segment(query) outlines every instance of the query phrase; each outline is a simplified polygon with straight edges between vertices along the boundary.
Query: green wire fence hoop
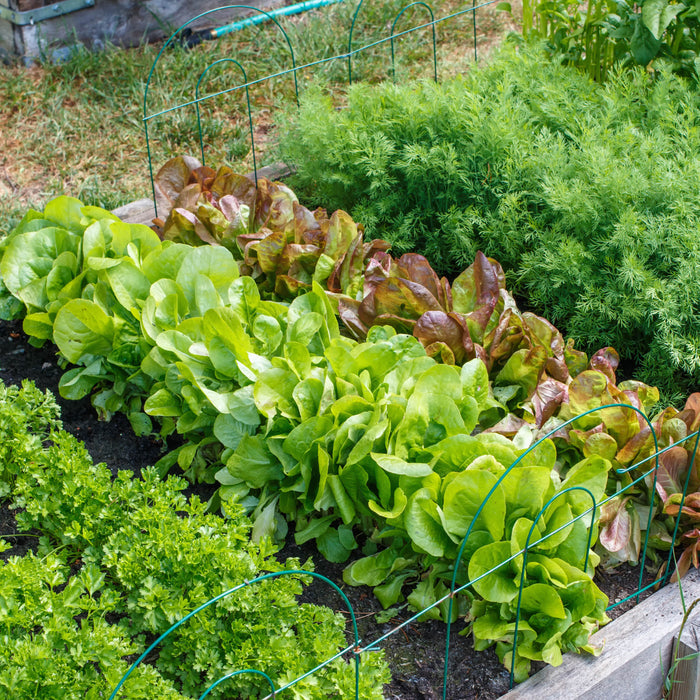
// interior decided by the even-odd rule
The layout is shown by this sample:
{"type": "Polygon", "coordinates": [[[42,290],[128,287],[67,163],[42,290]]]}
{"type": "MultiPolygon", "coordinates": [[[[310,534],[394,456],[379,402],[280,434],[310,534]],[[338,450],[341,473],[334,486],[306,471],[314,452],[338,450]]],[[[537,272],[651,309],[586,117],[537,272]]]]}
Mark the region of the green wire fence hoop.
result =
{"type": "Polygon", "coordinates": [[[434,74],[434,81],[438,83],[437,61],[435,20],[433,11],[431,6],[421,0],[408,4],[398,13],[391,27],[391,50],[392,74],[394,82],[396,81],[395,61],[394,38],[395,27],[402,15],[409,9],[415,6],[421,6],[427,9],[431,20],[430,24],[432,31],[433,54],[434,74]]]}
{"type": "Polygon", "coordinates": [[[205,160],[204,146],[199,103],[200,101],[199,92],[200,84],[210,69],[222,63],[232,63],[239,67],[243,75],[244,80],[248,115],[249,119],[249,129],[250,133],[254,175],[256,187],[258,183],[256,161],[254,131],[253,127],[252,114],[246,72],[242,65],[236,60],[231,58],[222,58],[208,65],[201,74],[197,82],[195,92],[195,103],[197,118],[197,123],[202,161],[202,165],[206,165],[205,160]]]}
{"type": "MultiPolygon", "coordinates": [[[[148,122],[150,118],[147,112],[147,100],[152,77],[159,60],[164,52],[173,42],[178,35],[191,24],[204,17],[220,11],[232,9],[244,9],[253,11],[266,16],[280,29],[288,45],[292,61],[292,68],[283,73],[293,72],[295,91],[297,105],[299,105],[297,71],[297,67],[292,44],[287,33],[274,16],[269,13],[252,6],[235,4],[237,5],[226,5],[208,10],[197,15],[183,24],[174,32],[169,37],[158,53],[152,65],[148,75],[144,91],[143,110],[143,119],[150,178],[156,217],[158,215],[151,153],[148,129],[148,122]]],[[[204,100],[215,95],[211,95],[201,99],[204,100]]]]}
{"type": "Polygon", "coordinates": [[[272,698],[276,698],[276,690],[273,682],[268,675],[261,671],[254,669],[247,669],[243,670],[240,670],[226,675],[219,679],[214,683],[200,696],[199,700],[204,700],[210,693],[214,689],[227,680],[236,676],[246,674],[255,674],[265,678],[270,686],[272,693],[272,698]]]}
{"type": "MultiPolygon", "coordinates": [[[[312,571],[296,570],[286,570],[262,575],[233,587],[209,600],[182,618],[157,638],[133,663],[111,693],[108,700],[114,700],[118,692],[133,672],[144,660],[163,640],[189,620],[203,610],[223,599],[242,589],[265,580],[278,578],[282,576],[293,575],[309,576],[319,579],[331,586],[342,598],[350,613],[352,623],[354,644],[344,649],[296,679],[276,690],[272,684],[273,695],[294,685],[304,678],[321,669],[349,651],[353,653],[355,661],[355,699],[359,700],[359,678],[360,668],[359,664],[360,642],[356,616],[349,600],[345,594],[333,581],[322,575],[312,571]]],[[[237,674],[233,673],[219,680],[206,691],[204,697],[219,683],[237,674]]],[[[262,672],[250,669],[237,673],[256,673],[265,676],[262,672]]]]}
{"type": "MultiPolygon", "coordinates": [[[[518,642],[518,631],[521,612],[522,594],[525,581],[528,552],[531,545],[530,541],[538,521],[551,504],[566,493],[579,490],[588,494],[592,499],[591,521],[588,531],[588,536],[583,569],[585,574],[587,568],[597,507],[595,498],[591,491],[581,486],[575,486],[564,489],[552,496],[539,512],[530,528],[523,553],[523,561],[518,592],[511,664],[509,685],[512,689],[514,684],[515,660],[518,642]]],[[[539,541],[543,541],[555,534],[563,528],[557,528],[556,530],[542,537],[539,541]]]]}
{"type": "Polygon", "coordinates": [[[365,0],[360,0],[354,12],[349,33],[347,54],[348,70],[348,84],[352,86],[352,63],[351,65],[352,57],[352,38],[357,18],[360,10],[365,0]]]}

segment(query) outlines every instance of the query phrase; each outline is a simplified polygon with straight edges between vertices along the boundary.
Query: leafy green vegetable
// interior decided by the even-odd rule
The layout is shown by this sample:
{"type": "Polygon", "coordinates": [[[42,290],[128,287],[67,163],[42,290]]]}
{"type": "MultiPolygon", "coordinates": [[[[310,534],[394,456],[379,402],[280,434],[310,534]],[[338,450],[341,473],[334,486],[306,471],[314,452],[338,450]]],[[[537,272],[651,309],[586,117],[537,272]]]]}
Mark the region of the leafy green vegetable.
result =
{"type": "MultiPolygon", "coordinates": [[[[52,398],[26,384],[20,391],[0,385],[0,443],[14,468],[0,477],[10,487],[20,529],[42,532],[39,555],[13,556],[0,565],[0,622],[7,637],[0,653],[0,690],[12,698],[98,698],[111,692],[126,671],[131,660],[143,651],[145,638],[153,638],[212,597],[263,572],[302,568],[298,559],[281,564],[271,557],[272,547],[265,537],[256,545],[249,541],[251,525],[239,508],[230,507],[227,519],[208,513],[197,497],[188,500],[181,493],[187,483],[175,477],[163,482],[152,468],[145,469],[140,480],[123,471],[114,479],[105,465],[94,465],[83,445],[66,433],[55,430],[58,412],[52,398]]],[[[163,699],[193,697],[234,668],[263,668],[280,686],[346,646],[343,617],[326,608],[296,602],[306,578],[293,575],[249,586],[198,615],[163,642],[153,665],[140,666],[121,691],[129,697],[163,699]]],[[[344,697],[354,691],[354,666],[338,659],[327,668],[295,686],[308,698],[344,697]]],[[[380,655],[373,654],[362,660],[361,696],[379,699],[388,671],[380,655]]],[[[265,696],[267,687],[248,674],[213,692],[215,698],[233,693],[252,698],[265,696]]]]}

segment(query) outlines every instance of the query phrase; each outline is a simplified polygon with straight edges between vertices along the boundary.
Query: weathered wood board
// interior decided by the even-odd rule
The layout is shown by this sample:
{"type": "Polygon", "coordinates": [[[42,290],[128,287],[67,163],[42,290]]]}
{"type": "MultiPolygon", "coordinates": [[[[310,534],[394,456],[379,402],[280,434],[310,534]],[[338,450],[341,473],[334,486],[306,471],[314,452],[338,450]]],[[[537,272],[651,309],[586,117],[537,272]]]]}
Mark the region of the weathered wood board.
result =
{"type": "MultiPolygon", "coordinates": [[[[0,54],[21,56],[28,58],[48,55],[57,48],[79,42],[91,49],[98,49],[108,42],[122,46],[133,46],[142,42],[161,39],[190,19],[202,12],[228,4],[243,4],[262,9],[270,9],[284,4],[284,0],[249,0],[239,3],[227,3],[223,0],[96,0],[94,6],[72,12],[68,14],[23,26],[16,26],[7,20],[0,20],[0,54]]],[[[203,20],[192,26],[193,30],[221,26],[252,12],[246,10],[235,9],[213,13],[203,20]]],[[[50,4],[47,0],[0,0],[0,4],[13,10],[22,11],[50,4]]]]}

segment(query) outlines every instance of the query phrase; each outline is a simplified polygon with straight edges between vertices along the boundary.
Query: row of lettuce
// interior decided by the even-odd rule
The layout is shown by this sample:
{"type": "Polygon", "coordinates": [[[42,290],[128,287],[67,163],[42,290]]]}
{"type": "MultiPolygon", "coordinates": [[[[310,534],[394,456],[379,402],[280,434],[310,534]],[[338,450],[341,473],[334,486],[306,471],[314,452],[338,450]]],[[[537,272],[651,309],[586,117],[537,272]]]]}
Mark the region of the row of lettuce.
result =
{"type": "MultiPolygon", "coordinates": [[[[299,560],[275,561],[268,541],[255,546],[250,540],[251,523],[239,509],[231,508],[227,519],[206,512],[205,504],[181,494],[188,482],[177,476],[164,480],[150,467],[138,479],[124,470],[115,479],[104,464],[95,465],[81,442],[61,429],[60,413],[53,397],[26,381],[21,387],[0,385],[0,491],[16,510],[17,532],[0,540],[0,619],[0,693],[4,698],[57,700],[108,697],[129,667],[127,661],[142,653],[146,644],[210,598],[260,574],[301,568],[299,560]],[[22,556],[11,556],[18,537],[38,538],[38,545],[22,556]]],[[[117,697],[172,700],[199,697],[204,689],[228,673],[245,668],[264,668],[279,688],[346,646],[344,618],[327,608],[296,602],[309,577],[286,575],[246,587],[197,615],[162,643],[152,663],[138,667],[117,697]]],[[[314,677],[295,686],[300,698],[349,698],[354,692],[354,666],[339,659],[314,677]]],[[[380,654],[362,658],[361,698],[380,698],[389,672],[380,654]]],[[[262,697],[267,693],[265,683],[250,674],[234,677],[211,692],[211,697],[262,697]]]]}
{"type": "MultiPolygon", "coordinates": [[[[170,212],[158,231],[122,222],[107,212],[62,196],[27,216],[2,245],[3,310],[6,315],[24,314],[24,329],[36,343],[52,341],[69,368],[61,379],[59,392],[70,399],[90,395],[102,418],[123,410],[138,433],[180,434],[183,443],[157,464],[162,475],[177,464],[189,478],[221,484],[209,507],[244,508],[253,517],[252,539],[283,538],[291,522],[298,544],[314,539],[319,551],[332,562],[354,561],[344,570],[346,583],[371,585],[385,608],[405,600],[420,611],[444,597],[454,574],[459,585],[474,581],[453,607],[453,616],[467,615],[477,649],[493,645],[518,679],[526,677],[533,659],[560,664],[562,651],[588,648],[589,634],[606,619],[607,598],[592,581],[595,565],[638,561],[644,538],[652,552],[669,550],[682,490],[699,488],[691,436],[700,423],[696,394],[680,412],[672,407],[650,416],[660,397],[655,389],[637,381],[616,382],[617,353],[608,347],[587,358],[543,318],[517,310],[498,263],[482,255],[450,285],[418,254],[392,258],[384,241],[365,242],[362,229],[343,212],[307,211],[286,186],[261,180],[256,185],[224,168],[216,173],[184,158],[165,165],[158,178],[159,195],[169,202],[170,212]],[[595,512],[594,551],[588,549],[591,500],[604,505],[595,512]],[[663,449],[656,472],[643,477],[657,448],[663,449]],[[469,537],[456,575],[455,560],[465,535],[469,537]],[[521,549],[543,537],[523,562],[521,549]],[[518,613],[518,646],[512,645],[518,613]]],[[[698,540],[690,526],[681,566],[688,566],[698,540]]],[[[446,602],[426,614],[446,618],[446,602]]]]}

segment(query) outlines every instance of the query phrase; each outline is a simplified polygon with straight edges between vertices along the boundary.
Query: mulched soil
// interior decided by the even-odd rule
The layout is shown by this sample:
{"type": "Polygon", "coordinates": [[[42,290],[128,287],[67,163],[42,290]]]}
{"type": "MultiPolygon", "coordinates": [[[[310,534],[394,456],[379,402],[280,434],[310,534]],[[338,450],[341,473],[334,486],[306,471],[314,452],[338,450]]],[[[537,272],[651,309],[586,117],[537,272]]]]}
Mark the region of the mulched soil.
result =
{"type": "MultiPolygon", "coordinates": [[[[64,428],[84,442],[95,462],[105,462],[114,473],[123,468],[137,472],[160,459],[163,446],[153,439],[135,437],[126,418],[118,414],[108,423],[98,421],[89,400],[65,401],[58,395],[58,382],[62,373],[53,346],[47,345],[39,349],[30,346],[21,330],[21,322],[0,322],[0,379],[6,383],[20,384],[23,378],[31,379],[42,389],[49,389],[54,393],[61,407],[64,428]]],[[[435,620],[407,625],[381,643],[392,671],[393,681],[385,687],[385,698],[393,700],[438,700],[442,695],[446,626],[435,620]]],[[[508,691],[509,677],[493,650],[475,653],[469,638],[458,634],[465,626],[460,622],[453,626],[450,643],[447,697],[453,700],[493,700],[508,691]]],[[[366,645],[384,635],[410,615],[398,616],[385,623],[377,623],[375,616],[382,609],[370,589],[349,587],[342,584],[343,565],[332,564],[317,555],[311,544],[298,546],[291,540],[278,554],[278,558],[299,557],[303,562],[312,556],[318,572],[338,584],[349,598],[357,617],[361,645],[366,645]]],[[[638,569],[621,568],[613,572],[597,574],[597,582],[614,603],[636,590],[638,569]]],[[[36,546],[36,537],[16,536],[14,514],[5,503],[0,503],[0,535],[15,546],[0,556],[3,560],[12,555],[22,555],[36,546]]],[[[331,606],[349,617],[338,594],[316,579],[302,594],[302,601],[331,606]]],[[[190,491],[207,500],[215,486],[194,486],[190,491]]],[[[610,617],[615,617],[633,605],[631,601],[611,610],[610,617]]]]}

